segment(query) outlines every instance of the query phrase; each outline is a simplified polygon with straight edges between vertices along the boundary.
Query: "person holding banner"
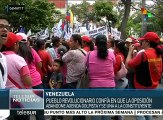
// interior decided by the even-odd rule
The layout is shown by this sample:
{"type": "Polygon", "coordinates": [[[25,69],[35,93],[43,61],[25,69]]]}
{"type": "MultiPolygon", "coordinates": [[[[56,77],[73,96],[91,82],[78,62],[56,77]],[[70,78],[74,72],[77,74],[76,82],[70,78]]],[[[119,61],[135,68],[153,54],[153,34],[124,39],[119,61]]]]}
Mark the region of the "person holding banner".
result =
{"type": "MultiPolygon", "coordinates": [[[[162,74],[162,58],[163,52],[158,46],[159,41],[160,43],[160,39],[158,35],[154,32],[147,32],[144,36],[138,39],[140,42],[141,47],[146,51],[140,53],[133,58],[132,57],[133,50],[136,48],[132,45],[129,47],[129,51],[126,62],[126,65],[128,68],[135,69],[134,80],[134,87],[137,89],[155,89],[158,87],[162,74]]],[[[138,116],[137,115],[136,120],[152,120],[152,116],[138,116]]]]}

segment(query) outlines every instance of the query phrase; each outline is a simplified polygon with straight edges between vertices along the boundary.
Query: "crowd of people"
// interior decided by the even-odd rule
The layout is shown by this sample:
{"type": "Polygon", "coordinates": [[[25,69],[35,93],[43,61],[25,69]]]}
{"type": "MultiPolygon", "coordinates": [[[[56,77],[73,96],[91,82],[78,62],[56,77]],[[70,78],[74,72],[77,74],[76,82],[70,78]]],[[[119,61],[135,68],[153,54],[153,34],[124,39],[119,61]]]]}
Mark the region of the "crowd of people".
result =
{"type": "MultiPolygon", "coordinates": [[[[32,38],[28,38],[25,33],[14,33],[9,31],[9,24],[7,20],[3,18],[0,18],[0,46],[1,50],[0,55],[0,88],[3,89],[76,89],[80,81],[84,82],[83,75],[85,75],[87,70],[89,78],[88,82],[88,86],[84,86],[90,89],[98,88],[107,89],[126,89],[130,88],[135,89],[157,89],[162,75],[162,48],[160,44],[160,39],[158,35],[154,32],[147,32],[145,35],[138,39],[132,38],[134,37],[129,37],[125,40],[116,40],[109,38],[109,39],[104,35],[99,35],[95,38],[91,38],[85,35],[81,36],[78,34],[72,34],[70,40],[61,40],[58,36],[54,36],[50,39],[52,44],[47,44],[46,40],[36,39],[38,40],[33,40],[32,38]]],[[[29,116],[13,116],[11,114],[8,120],[29,120],[29,116]]],[[[93,116],[91,120],[108,120],[112,118],[109,116],[93,116]]],[[[136,120],[152,120],[152,116],[136,116],[136,120]]],[[[73,120],[84,120],[87,118],[84,116],[73,116],[73,120]]],[[[36,120],[45,120],[44,115],[36,115],[36,120]]],[[[111,119],[124,120],[124,116],[116,116],[111,119]]],[[[53,116],[53,119],[58,119],[62,120],[63,119],[62,115],[57,117],[53,116]]]]}

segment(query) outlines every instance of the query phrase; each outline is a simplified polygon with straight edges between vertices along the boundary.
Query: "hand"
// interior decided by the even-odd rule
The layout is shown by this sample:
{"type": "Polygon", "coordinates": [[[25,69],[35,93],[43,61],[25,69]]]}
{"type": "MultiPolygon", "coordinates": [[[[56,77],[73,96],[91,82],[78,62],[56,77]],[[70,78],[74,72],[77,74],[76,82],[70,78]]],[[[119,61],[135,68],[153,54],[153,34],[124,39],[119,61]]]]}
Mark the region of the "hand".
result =
{"type": "Polygon", "coordinates": [[[130,45],[129,48],[129,52],[133,52],[134,48],[135,49],[134,45],[130,45]]]}

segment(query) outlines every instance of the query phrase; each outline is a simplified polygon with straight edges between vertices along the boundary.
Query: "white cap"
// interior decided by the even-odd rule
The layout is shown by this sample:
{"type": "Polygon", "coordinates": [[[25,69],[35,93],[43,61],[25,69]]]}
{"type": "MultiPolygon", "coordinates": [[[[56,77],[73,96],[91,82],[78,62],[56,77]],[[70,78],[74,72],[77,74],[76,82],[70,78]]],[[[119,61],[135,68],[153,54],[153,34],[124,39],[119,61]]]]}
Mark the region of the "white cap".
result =
{"type": "Polygon", "coordinates": [[[127,38],[125,42],[130,42],[131,44],[132,40],[131,38],[127,38]]]}
{"type": "Polygon", "coordinates": [[[17,36],[21,36],[26,43],[28,39],[27,40],[27,35],[24,33],[16,33],[17,36]]]}

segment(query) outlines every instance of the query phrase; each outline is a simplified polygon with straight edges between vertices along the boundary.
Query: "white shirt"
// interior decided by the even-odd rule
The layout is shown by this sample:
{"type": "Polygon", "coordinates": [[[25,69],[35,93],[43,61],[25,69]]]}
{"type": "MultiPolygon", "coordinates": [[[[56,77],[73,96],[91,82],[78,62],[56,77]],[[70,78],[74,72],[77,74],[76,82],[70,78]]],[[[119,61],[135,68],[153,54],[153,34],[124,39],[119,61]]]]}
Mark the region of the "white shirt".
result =
{"type": "Polygon", "coordinates": [[[7,77],[7,63],[6,58],[1,52],[0,54],[0,63],[1,63],[4,70],[4,76],[2,76],[2,73],[0,69],[0,89],[4,89],[6,87],[7,77]]]}

